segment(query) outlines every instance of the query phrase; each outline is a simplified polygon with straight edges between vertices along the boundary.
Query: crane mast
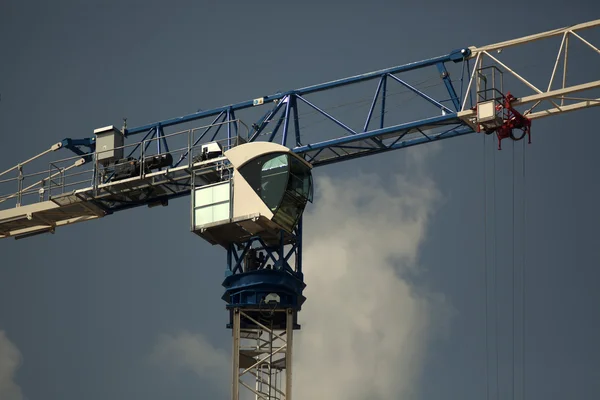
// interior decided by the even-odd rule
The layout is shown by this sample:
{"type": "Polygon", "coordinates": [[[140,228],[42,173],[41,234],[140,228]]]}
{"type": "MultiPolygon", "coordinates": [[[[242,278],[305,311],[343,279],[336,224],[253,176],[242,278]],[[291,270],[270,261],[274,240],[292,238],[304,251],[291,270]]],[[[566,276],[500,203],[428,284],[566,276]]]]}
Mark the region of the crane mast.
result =
{"type": "Polygon", "coordinates": [[[566,74],[574,62],[567,51],[574,41],[584,45],[590,56],[599,56],[600,49],[585,38],[587,31],[600,25],[597,20],[481,47],[462,47],[442,56],[271,95],[132,128],[109,125],[95,130],[93,136],[77,139],[67,138],[0,174],[0,238],[22,238],[55,231],[59,227],[100,218],[135,207],[167,206],[171,199],[190,196],[190,230],[209,243],[223,247],[227,253],[223,298],[230,316],[227,328],[232,330],[232,399],[237,400],[245,390],[257,399],[292,399],[293,331],[302,328],[297,317],[305,300],[302,267],[302,213],[313,198],[312,170],[317,167],[474,133],[497,136],[499,150],[503,139],[531,141],[535,130],[535,120],[600,105],[600,96],[593,90],[600,88],[600,75],[585,76],[579,83],[566,74]],[[561,39],[548,84],[543,86],[528,78],[499,54],[553,38],[561,39]],[[317,101],[320,93],[358,87],[362,97],[370,90],[365,112],[342,119],[317,101]],[[399,111],[392,106],[393,86],[413,97],[399,111]],[[64,148],[76,155],[53,160],[46,169],[34,169],[48,156],[64,148]],[[316,115],[329,125],[306,131],[311,122],[307,115],[316,115]],[[439,91],[434,93],[417,81],[426,76],[435,81],[439,91]],[[247,111],[249,120],[238,117],[247,111]]]}

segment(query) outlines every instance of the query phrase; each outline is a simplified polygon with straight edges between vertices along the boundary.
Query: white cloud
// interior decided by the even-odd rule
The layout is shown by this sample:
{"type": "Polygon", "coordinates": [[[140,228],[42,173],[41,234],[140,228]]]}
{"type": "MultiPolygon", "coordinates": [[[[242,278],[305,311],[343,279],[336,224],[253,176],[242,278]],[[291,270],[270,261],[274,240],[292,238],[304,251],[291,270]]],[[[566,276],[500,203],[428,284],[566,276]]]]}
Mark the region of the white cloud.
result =
{"type": "Polygon", "coordinates": [[[378,176],[362,175],[349,179],[334,180],[326,177],[318,180],[318,198],[304,220],[306,231],[303,265],[305,275],[307,303],[299,315],[303,328],[295,334],[294,395],[299,398],[326,398],[332,400],[409,398],[415,396],[428,340],[434,330],[442,328],[449,314],[441,296],[431,295],[402,278],[407,273],[418,273],[418,250],[425,240],[427,224],[439,198],[434,185],[423,173],[422,155],[413,152],[405,167],[406,175],[396,175],[388,182],[383,182],[378,176]]]}
{"type": "MultiPolygon", "coordinates": [[[[335,400],[409,398],[415,396],[428,341],[433,333],[441,331],[449,316],[449,309],[441,296],[431,294],[407,281],[406,274],[419,273],[418,252],[425,239],[429,220],[440,197],[435,186],[423,170],[426,155],[435,150],[434,145],[402,154],[404,174],[396,174],[386,183],[378,175],[357,175],[351,178],[333,179],[316,170],[317,197],[306,213],[303,263],[308,299],[300,315],[301,330],[294,334],[294,398],[335,400]]],[[[200,335],[183,333],[175,336],[164,336],[154,350],[155,359],[179,369],[190,369],[201,377],[209,377],[228,394],[230,382],[230,350],[217,350],[200,335]]]]}
{"type": "Polygon", "coordinates": [[[199,377],[213,379],[217,384],[223,384],[226,389],[230,371],[230,360],[229,353],[223,350],[214,348],[201,334],[192,334],[188,332],[183,332],[176,335],[162,335],[157,343],[151,356],[151,360],[155,363],[174,371],[183,370],[190,370],[197,374],[199,377]]]}
{"type": "Polygon", "coordinates": [[[0,331],[0,399],[5,400],[21,400],[24,398],[21,391],[20,387],[16,384],[14,380],[17,369],[20,367],[22,360],[21,354],[17,347],[10,341],[4,331],[0,331]]]}

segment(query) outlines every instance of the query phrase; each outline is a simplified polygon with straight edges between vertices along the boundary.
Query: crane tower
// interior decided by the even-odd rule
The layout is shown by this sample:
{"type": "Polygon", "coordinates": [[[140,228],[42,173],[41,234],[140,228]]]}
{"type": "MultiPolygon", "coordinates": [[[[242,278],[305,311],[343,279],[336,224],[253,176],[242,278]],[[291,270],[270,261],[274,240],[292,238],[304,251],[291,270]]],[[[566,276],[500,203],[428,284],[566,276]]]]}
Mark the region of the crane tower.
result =
{"type": "Polygon", "coordinates": [[[533,120],[600,105],[600,96],[582,97],[581,93],[600,88],[600,76],[567,85],[568,48],[576,40],[597,57],[600,50],[584,37],[583,31],[600,26],[597,20],[482,47],[463,47],[442,56],[276,94],[132,128],[110,125],[96,129],[90,137],[78,139],[66,138],[37,155],[0,174],[0,237],[20,239],[54,231],[59,227],[101,218],[139,206],[167,206],[170,199],[190,196],[190,230],[204,240],[225,249],[226,262],[223,299],[230,317],[227,326],[232,332],[232,399],[237,400],[243,390],[258,399],[292,399],[293,332],[301,328],[298,315],[305,300],[302,266],[302,216],[307,204],[313,201],[313,168],[473,133],[496,135],[499,150],[504,139],[531,141],[533,120]],[[547,88],[541,89],[493,53],[552,38],[562,39],[547,88]],[[373,97],[359,127],[333,116],[309,98],[314,94],[375,81],[373,97]],[[421,119],[390,120],[390,85],[396,84],[429,107],[421,119]],[[314,140],[306,140],[301,131],[301,105],[320,115],[340,132],[314,140]],[[404,77],[416,71],[434,71],[445,92],[442,97],[431,95],[404,77]],[[71,150],[76,156],[51,161],[48,168],[33,173],[27,172],[46,156],[61,149],[71,150]],[[235,115],[249,110],[267,110],[250,126],[235,115]],[[562,64],[562,85],[554,89],[558,68],[562,64]],[[191,127],[200,120],[209,122],[191,127]]]}

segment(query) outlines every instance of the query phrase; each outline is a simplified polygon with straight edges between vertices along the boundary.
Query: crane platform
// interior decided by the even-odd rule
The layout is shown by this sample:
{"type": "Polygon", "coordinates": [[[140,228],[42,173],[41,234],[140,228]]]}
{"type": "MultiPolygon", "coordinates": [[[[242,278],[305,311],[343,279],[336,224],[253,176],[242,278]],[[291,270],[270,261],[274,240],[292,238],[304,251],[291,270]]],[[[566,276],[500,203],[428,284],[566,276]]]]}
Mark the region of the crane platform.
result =
{"type": "MultiPolygon", "coordinates": [[[[174,151],[158,147],[158,152],[150,152],[148,147],[156,139],[144,140],[122,148],[133,146],[134,150],[125,158],[107,168],[91,153],[52,162],[47,170],[27,175],[23,172],[25,164],[38,158],[37,156],[4,172],[0,176],[16,170],[18,177],[0,180],[0,189],[16,184],[19,189],[0,196],[0,207],[9,205],[0,211],[0,238],[13,237],[17,239],[43,233],[52,233],[59,227],[100,218],[124,209],[145,205],[149,207],[168,204],[169,199],[189,195],[193,178],[206,184],[219,181],[227,171],[228,160],[223,155],[225,150],[245,141],[241,138],[229,141],[230,145],[219,145],[219,154],[213,154],[210,159],[202,159],[202,145],[188,145],[174,151]],[[153,170],[151,163],[159,156],[168,155],[170,161],[174,155],[180,154],[179,162],[173,168],[169,165],[153,170]],[[29,179],[36,182],[25,187],[29,179]]],[[[184,136],[184,140],[191,143],[195,128],[174,134],[184,136]]],[[[56,150],[62,147],[54,145],[51,149],[56,150]]]]}
{"type": "Polygon", "coordinates": [[[198,176],[204,176],[209,181],[217,179],[220,162],[225,162],[225,157],[213,160],[196,163],[172,169],[168,169],[141,176],[137,176],[120,181],[87,187],[51,197],[47,200],[3,210],[0,210],[0,238],[12,237],[19,238],[39,233],[53,232],[58,227],[99,218],[111,214],[116,210],[137,206],[144,204],[151,206],[156,205],[166,205],[166,199],[189,194],[191,178],[193,171],[198,176]]]}

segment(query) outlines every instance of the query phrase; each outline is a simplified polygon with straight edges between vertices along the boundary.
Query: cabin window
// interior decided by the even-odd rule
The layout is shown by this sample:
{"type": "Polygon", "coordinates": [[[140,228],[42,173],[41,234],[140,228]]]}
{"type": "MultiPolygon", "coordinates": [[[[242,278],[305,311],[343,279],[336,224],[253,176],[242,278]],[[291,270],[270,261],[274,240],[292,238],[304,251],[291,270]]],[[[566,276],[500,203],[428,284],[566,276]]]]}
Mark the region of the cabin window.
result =
{"type": "Polygon", "coordinates": [[[305,207],[307,201],[312,201],[313,197],[312,178],[310,169],[301,161],[289,153],[270,153],[251,160],[240,168],[239,172],[274,214],[273,220],[287,230],[291,231],[297,223],[305,207]]]}

